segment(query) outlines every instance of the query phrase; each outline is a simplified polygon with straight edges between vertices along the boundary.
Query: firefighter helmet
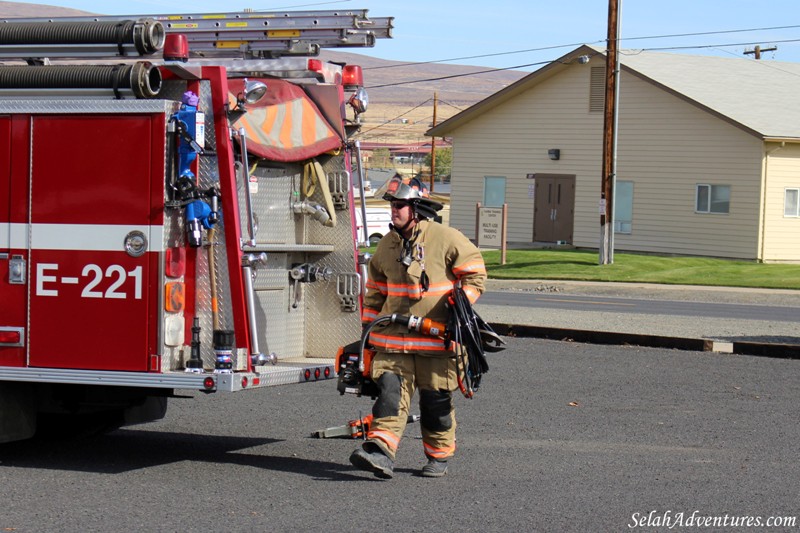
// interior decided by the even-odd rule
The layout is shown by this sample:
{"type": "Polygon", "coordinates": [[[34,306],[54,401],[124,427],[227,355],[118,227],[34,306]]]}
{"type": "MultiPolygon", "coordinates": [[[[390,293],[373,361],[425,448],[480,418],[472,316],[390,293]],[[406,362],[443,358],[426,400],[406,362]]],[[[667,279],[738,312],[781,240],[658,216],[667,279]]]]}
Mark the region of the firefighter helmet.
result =
{"type": "Polygon", "coordinates": [[[430,198],[428,188],[417,178],[403,178],[399,173],[394,176],[380,187],[376,193],[376,196],[381,196],[384,200],[391,201],[395,200],[408,202],[411,206],[416,215],[423,218],[430,219],[435,217],[437,212],[443,208],[442,204],[430,198]]]}

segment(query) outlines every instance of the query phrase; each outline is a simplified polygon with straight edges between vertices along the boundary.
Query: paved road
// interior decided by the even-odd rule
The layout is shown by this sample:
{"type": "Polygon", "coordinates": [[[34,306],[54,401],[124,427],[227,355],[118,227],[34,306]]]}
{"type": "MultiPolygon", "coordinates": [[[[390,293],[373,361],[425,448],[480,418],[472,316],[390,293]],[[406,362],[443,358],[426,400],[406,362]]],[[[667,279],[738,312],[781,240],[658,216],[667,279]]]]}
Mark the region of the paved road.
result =
{"type": "Polygon", "coordinates": [[[597,310],[606,312],[640,314],[686,316],[702,318],[729,318],[753,320],[800,322],[800,312],[794,307],[759,305],[747,303],[722,303],[691,301],[659,300],[631,297],[621,298],[597,296],[557,294],[540,294],[505,292],[489,292],[481,298],[480,304],[489,305],[530,308],[532,312],[560,309],[578,311],[597,310]]]}
{"type": "MultiPolygon", "coordinates": [[[[475,400],[458,399],[459,453],[445,479],[429,480],[414,475],[422,463],[418,426],[411,426],[401,447],[395,480],[381,481],[352,469],[346,459],[355,445],[354,441],[309,439],[310,432],[340,423],[369,408],[370,400],[338,396],[330,382],[174,400],[166,420],[94,438],[65,442],[27,442],[0,446],[0,499],[0,529],[14,532],[247,531],[464,531],[623,531],[652,512],[706,516],[797,516],[800,433],[796,409],[800,388],[796,361],[660,349],[608,346],[510,338],[508,350],[490,357],[491,368],[475,400]]],[[[657,531],[656,527],[636,527],[642,531],[657,531]]]]}
{"type": "Polygon", "coordinates": [[[609,332],[617,334],[620,342],[641,342],[639,338],[626,340],[625,335],[668,337],[677,340],[713,340],[715,345],[757,343],[770,350],[777,345],[792,345],[800,348],[800,291],[621,283],[604,283],[559,281],[488,280],[486,292],[477,303],[476,310],[488,322],[498,324],[526,325],[563,331],[563,337],[570,337],[572,332],[591,334],[609,332]]]}

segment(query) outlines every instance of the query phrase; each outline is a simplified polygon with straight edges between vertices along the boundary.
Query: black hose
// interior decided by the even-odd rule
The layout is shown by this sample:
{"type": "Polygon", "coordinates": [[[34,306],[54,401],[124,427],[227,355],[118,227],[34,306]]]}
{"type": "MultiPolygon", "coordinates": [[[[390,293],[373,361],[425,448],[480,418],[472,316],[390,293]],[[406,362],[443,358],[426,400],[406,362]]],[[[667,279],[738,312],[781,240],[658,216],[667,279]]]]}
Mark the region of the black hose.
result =
{"type": "Polygon", "coordinates": [[[363,330],[359,346],[358,362],[359,366],[359,371],[363,371],[362,365],[364,360],[363,356],[367,341],[371,332],[378,324],[389,323],[392,321],[392,317],[388,315],[379,317],[373,321],[363,330]]]}
{"type": "Polygon", "coordinates": [[[139,62],[134,64],[122,65],[61,65],[29,66],[13,65],[0,67],[0,89],[74,89],[93,88],[118,90],[129,89],[139,98],[154,98],[160,91],[162,79],[159,69],[146,62],[139,62]]]}
{"type": "Polygon", "coordinates": [[[448,321],[447,330],[453,337],[453,341],[457,343],[457,362],[463,370],[462,377],[464,384],[462,391],[466,397],[470,397],[478,390],[483,374],[489,371],[489,366],[484,352],[484,348],[477,317],[467,296],[459,282],[453,289],[450,316],[448,321]]]}
{"type": "Polygon", "coordinates": [[[93,44],[134,45],[139,55],[150,55],[163,48],[165,37],[165,31],[161,22],[153,19],[141,19],[139,20],[76,22],[72,21],[34,22],[8,22],[0,25],[0,42],[4,45],[46,45],[93,44]]]}

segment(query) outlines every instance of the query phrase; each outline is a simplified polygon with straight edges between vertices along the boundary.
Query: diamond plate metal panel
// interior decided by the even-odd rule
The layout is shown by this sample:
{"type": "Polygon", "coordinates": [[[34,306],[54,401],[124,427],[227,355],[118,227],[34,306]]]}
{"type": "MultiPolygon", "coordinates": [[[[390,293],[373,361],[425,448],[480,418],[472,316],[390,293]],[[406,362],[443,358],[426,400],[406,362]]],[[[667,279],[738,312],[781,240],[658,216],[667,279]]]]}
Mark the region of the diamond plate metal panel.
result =
{"type": "MultiPolygon", "coordinates": [[[[357,340],[360,334],[360,317],[358,312],[347,312],[342,310],[336,293],[337,284],[335,280],[307,284],[302,303],[306,310],[306,329],[307,335],[305,355],[311,357],[333,357],[338,347],[357,340]]],[[[305,242],[334,245],[334,251],[327,254],[312,254],[312,258],[318,266],[329,267],[336,273],[352,273],[356,271],[351,212],[352,203],[348,203],[344,209],[336,211],[337,225],[332,228],[316,223],[307,224],[305,242]]],[[[322,166],[326,176],[339,176],[346,175],[344,157],[333,157],[322,166]]],[[[322,193],[318,189],[311,199],[317,202],[323,203],[322,193]]]]}
{"type": "Polygon", "coordinates": [[[0,100],[0,113],[68,114],[76,113],[110,113],[114,114],[127,113],[171,113],[175,108],[175,102],[163,99],[152,100],[144,99],[117,100],[109,99],[93,99],[87,100],[60,98],[37,99],[30,98],[15,100],[4,99],[0,100]]]}
{"type": "MultiPolygon", "coordinates": [[[[252,204],[257,223],[256,242],[260,244],[278,243],[286,244],[295,242],[295,235],[294,218],[291,206],[292,192],[295,175],[291,174],[289,169],[280,169],[257,167],[251,178],[255,180],[250,186],[252,204]]],[[[245,189],[243,183],[247,180],[241,180],[239,184],[239,205],[242,206],[240,223],[242,228],[247,228],[248,223],[246,209],[245,189]]]]}
{"type": "Polygon", "coordinates": [[[304,315],[302,308],[293,310],[288,302],[290,297],[288,288],[277,290],[270,290],[256,291],[257,307],[257,318],[259,325],[259,340],[261,351],[265,353],[274,353],[278,356],[279,360],[298,357],[303,355],[303,337],[304,315]]]}

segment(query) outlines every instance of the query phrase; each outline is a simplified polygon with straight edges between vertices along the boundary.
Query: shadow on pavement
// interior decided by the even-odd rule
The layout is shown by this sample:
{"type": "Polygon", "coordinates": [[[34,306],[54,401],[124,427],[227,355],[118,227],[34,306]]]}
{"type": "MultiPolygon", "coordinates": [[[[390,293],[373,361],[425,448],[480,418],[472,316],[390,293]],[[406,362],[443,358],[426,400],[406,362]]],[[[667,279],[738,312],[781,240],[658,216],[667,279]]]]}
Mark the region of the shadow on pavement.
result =
{"type": "Polygon", "coordinates": [[[314,478],[340,481],[364,479],[349,464],[310,460],[297,457],[272,456],[256,452],[250,453],[240,450],[281,442],[276,439],[133,430],[122,429],[102,436],[64,440],[49,439],[36,439],[0,445],[0,467],[28,468],[76,471],[106,474],[114,474],[185,461],[243,465],[263,469],[303,474],[314,478]]]}

